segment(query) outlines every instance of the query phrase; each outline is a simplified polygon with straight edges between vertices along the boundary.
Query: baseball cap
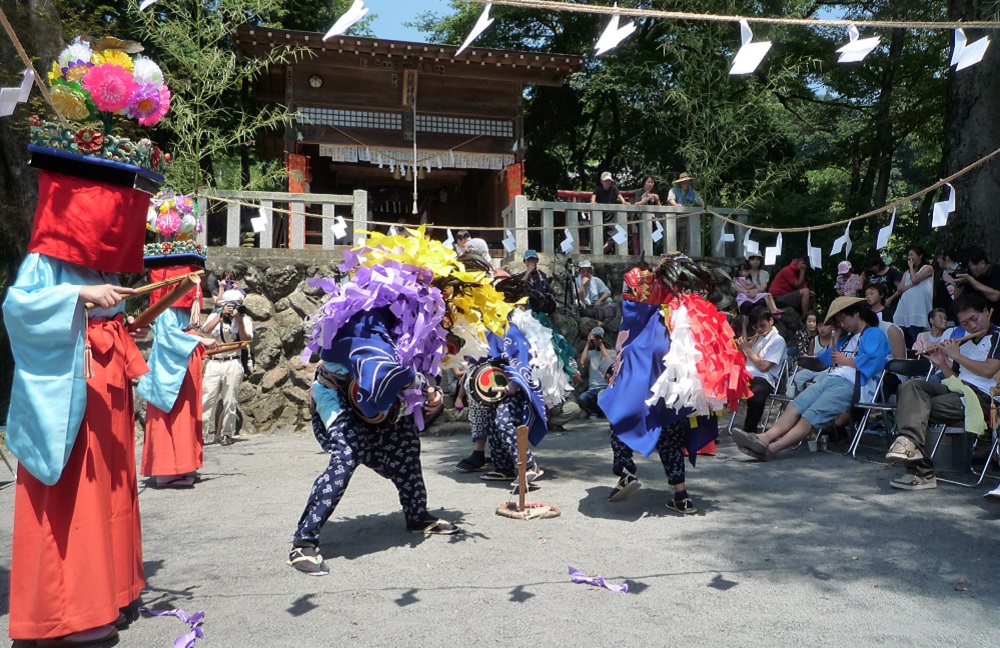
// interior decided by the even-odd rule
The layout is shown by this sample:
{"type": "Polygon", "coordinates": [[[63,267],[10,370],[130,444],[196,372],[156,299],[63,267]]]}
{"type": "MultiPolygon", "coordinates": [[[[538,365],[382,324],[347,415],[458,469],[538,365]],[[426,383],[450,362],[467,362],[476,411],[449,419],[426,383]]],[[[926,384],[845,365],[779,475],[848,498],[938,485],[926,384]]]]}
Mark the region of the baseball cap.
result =
{"type": "Polygon", "coordinates": [[[610,180],[612,180],[612,174],[606,171],[601,174],[601,181],[610,180]]]}
{"type": "Polygon", "coordinates": [[[526,260],[531,258],[538,259],[538,253],[533,249],[527,249],[524,254],[523,259],[526,260]]]}
{"type": "Polygon", "coordinates": [[[853,265],[849,261],[845,260],[839,263],[837,268],[838,274],[842,274],[851,271],[853,265]]]}
{"type": "Polygon", "coordinates": [[[579,262],[578,267],[581,268],[593,268],[592,264],[590,260],[584,259],[579,262]]]}
{"type": "Polygon", "coordinates": [[[598,326],[599,327],[594,327],[591,331],[591,335],[598,336],[603,336],[605,335],[605,331],[602,327],[598,326]]]}

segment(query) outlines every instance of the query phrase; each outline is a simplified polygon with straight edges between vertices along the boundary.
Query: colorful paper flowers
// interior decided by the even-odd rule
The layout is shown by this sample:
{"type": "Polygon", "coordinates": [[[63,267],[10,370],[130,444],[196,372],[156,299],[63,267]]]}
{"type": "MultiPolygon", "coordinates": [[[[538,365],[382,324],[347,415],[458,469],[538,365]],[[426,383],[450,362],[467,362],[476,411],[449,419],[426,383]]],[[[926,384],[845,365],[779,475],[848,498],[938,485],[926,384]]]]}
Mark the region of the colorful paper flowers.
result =
{"type": "Polygon", "coordinates": [[[48,74],[55,108],[60,115],[69,120],[80,121],[97,118],[99,112],[106,124],[110,123],[110,116],[116,114],[135,119],[143,126],[151,126],[159,122],[169,110],[171,94],[165,83],[161,69],[147,57],[132,55],[143,49],[139,45],[111,38],[93,41],[87,37],[78,37],[61,52],[48,74]]]}
{"type": "Polygon", "coordinates": [[[186,195],[178,195],[172,190],[166,190],[157,194],[151,201],[147,216],[147,229],[166,239],[182,241],[192,237],[192,235],[202,230],[201,222],[197,219],[197,203],[186,195]]]}

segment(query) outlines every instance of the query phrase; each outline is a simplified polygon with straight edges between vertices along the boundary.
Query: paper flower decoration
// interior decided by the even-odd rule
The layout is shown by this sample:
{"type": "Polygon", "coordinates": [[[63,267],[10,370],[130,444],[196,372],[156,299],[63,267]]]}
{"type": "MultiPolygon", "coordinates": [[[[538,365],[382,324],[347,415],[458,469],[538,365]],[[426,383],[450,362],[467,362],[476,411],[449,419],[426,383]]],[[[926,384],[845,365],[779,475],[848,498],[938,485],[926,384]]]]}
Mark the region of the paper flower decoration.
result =
{"type": "Polygon", "coordinates": [[[130,54],[142,50],[141,46],[112,38],[106,38],[96,42],[84,37],[77,37],[74,42],[64,49],[53,63],[47,76],[53,91],[55,108],[60,115],[68,120],[80,121],[100,117],[105,126],[105,136],[110,127],[112,114],[122,115],[136,120],[143,126],[152,126],[164,117],[169,109],[171,95],[161,69],[148,57],[130,54]]]}
{"type": "Polygon", "coordinates": [[[152,200],[147,215],[147,229],[159,235],[163,239],[180,241],[189,238],[194,233],[201,231],[201,224],[197,217],[197,203],[186,195],[178,195],[172,190],[166,190],[157,194],[152,200]]]}

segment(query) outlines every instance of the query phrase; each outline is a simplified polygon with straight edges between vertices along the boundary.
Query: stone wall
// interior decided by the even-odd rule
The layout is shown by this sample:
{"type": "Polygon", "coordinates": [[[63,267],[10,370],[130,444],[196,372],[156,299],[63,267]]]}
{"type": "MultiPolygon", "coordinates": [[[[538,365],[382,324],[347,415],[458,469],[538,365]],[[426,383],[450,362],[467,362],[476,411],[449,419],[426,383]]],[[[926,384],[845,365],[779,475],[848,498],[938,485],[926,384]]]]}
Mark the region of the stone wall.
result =
{"type": "MultiPolygon", "coordinates": [[[[256,366],[251,376],[243,382],[240,392],[240,403],[245,429],[251,432],[284,433],[308,428],[307,391],[312,379],[313,369],[299,360],[308,331],[307,317],[317,310],[324,296],[322,290],[308,286],[307,278],[332,276],[333,270],[342,260],[342,253],[334,251],[237,248],[210,248],[206,268],[220,277],[225,270],[233,269],[248,294],[244,302],[254,323],[254,339],[251,347],[256,366]]],[[[557,263],[543,257],[540,266],[550,277],[552,293],[560,309],[552,319],[579,353],[590,330],[600,324],[606,329],[608,340],[613,340],[620,328],[621,318],[617,316],[604,322],[575,316],[565,308],[568,273],[563,257],[557,257],[557,263]]],[[[620,257],[613,260],[594,260],[595,273],[608,285],[613,295],[619,296],[624,275],[639,258],[620,257]]],[[[519,260],[503,266],[513,274],[524,271],[524,265],[519,260]]],[[[453,411],[438,419],[443,422],[457,420],[453,411]]],[[[207,298],[205,306],[207,315],[214,304],[207,298]]]]}

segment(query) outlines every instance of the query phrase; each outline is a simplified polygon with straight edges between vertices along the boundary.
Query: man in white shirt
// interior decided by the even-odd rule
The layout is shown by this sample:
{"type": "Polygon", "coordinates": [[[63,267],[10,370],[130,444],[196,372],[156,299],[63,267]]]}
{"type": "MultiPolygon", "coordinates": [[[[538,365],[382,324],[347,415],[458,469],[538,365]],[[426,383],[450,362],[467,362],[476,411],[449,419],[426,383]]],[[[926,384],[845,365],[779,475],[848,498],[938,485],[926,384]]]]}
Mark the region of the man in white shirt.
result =
{"type": "Polygon", "coordinates": [[[936,488],[937,484],[929,447],[928,430],[930,422],[964,422],[967,408],[979,407],[983,416],[988,416],[991,400],[989,393],[994,384],[994,377],[1000,370],[1000,328],[990,322],[989,304],[984,296],[972,291],[967,291],[954,300],[953,310],[957,322],[967,334],[985,333],[980,338],[959,343],[955,338],[941,343],[941,353],[930,358],[947,379],[957,376],[963,391],[952,391],[949,386],[917,379],[905,381],[898,391],[897,420],[899,435],[886,455],[887,463],[906,463],[906,474],[890,482],[890,487],[907,490],[918,490],[936,488]]]}
{"type": "Polygon", "coordinates": [[[610,291],[606,284],[598,277],[594,275],[592,263],[588,260],[582,260],[579,264],[579,274],[576,279],[577,296],[582,307],[582,311],[585,316],[604,320],[614,316],[616,312],[616,307],[610,291]]]}
{"type": "Polygon", "coordinates": [[[768,396],[777,389],[783,362],[786,356],[787,345],[773,324],[773,315],[769,309],[763,306],[755,309],[750,316],[750,323],[757,335],[753,342],[743,338],[739,338],[738,345],[746,357],[746,368],[752,377],[750,387],[753,394],[747,401],[747,410],[743,428],[747,433],[756,434],[762,417],[768,396]]]}
{"type": "MultiPolygon", "coordinates": [[[[204,431],[208,430],[214,421],[215,441],[221,445],[232,445],[236,429],[239,388],[244,374],[240,349],[207,357],[203,376],[202,417],[204,431]]],[[[217,308],[209,317],[202,329],[204,335],[214,337],[219,344],[253,339],[253,325],[243,306],[244,294],[238,289],[225,290],[217,302],[217,308]]]]}

